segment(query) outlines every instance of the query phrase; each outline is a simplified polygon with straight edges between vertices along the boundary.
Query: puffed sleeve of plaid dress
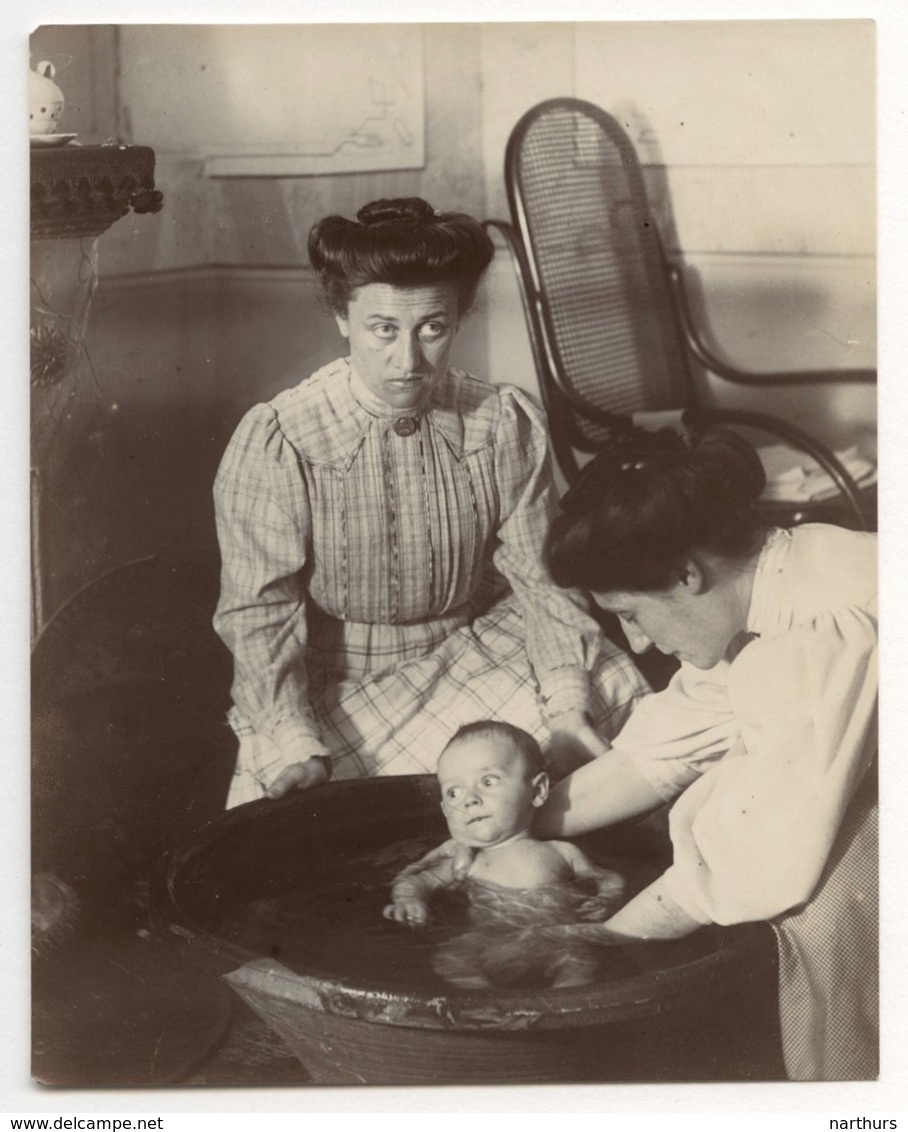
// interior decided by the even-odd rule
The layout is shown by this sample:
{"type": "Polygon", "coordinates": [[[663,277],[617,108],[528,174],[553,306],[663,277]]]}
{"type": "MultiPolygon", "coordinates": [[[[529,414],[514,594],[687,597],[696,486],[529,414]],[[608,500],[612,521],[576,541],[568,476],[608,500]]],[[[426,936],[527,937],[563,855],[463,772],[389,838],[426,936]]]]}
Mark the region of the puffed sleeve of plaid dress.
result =
{"type": "Polygon", "coordinates": [[[543,561],[544,538],[558,508],[544,419],[538,405],[516,387],[501,386],[501,418],[496,438],[495,475],[500,503],[500,515],[493,561],[510,585],[523,615],[526,651],[536,677],[547,717],[569,710],[589,711],[594,688],[590,686],[594,670],[603,650],[610,655],[619,653],[605,639],[600,626],[590,615],[585,599],[576,591],[555,587],[543,561]]]}
{"type": "Polygon", "coordinates": [[[302,579],[311,522],[308,498],[302,486],[296,454],[282,429],[278,414],[272,406],[264,403],[246,413],[224,454],[215,485],[216,516],[221,558],[221,591],[214,625],[234,657],[232,726],[239,736],[255,733],[271,736],[279,749],[285,752],[283,764],[329,754],[320,737],[320,729],[308,701],[306,667],[298,662],[305,651],[307,636],[306,603],[302,579]]]}

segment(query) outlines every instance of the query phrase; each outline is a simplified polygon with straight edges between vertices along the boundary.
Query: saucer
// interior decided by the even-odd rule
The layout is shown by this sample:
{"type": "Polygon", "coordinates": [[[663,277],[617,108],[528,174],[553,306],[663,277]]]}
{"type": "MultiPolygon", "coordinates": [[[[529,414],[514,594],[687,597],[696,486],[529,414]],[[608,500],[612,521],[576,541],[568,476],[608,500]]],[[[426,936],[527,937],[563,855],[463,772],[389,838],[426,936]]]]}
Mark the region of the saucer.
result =
{"type": "Polygon", "coordinates": [[[46,147],[61,146],[73,140],[77,135],[76,133],[61,133],[57,134],[38,134],[30,136],[30,142],[31,146],[46,147]]]}

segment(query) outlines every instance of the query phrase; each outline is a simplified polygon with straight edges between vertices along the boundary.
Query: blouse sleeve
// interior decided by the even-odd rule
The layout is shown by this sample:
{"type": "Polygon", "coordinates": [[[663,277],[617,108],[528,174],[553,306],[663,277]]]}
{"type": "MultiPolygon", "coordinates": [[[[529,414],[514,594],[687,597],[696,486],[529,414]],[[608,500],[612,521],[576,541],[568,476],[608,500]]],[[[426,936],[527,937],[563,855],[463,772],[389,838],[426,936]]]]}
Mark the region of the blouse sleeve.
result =
{"type": "Polygon", "coordinates": [[[214,486],[216,522],[221,556],[221,591],[213,626],[234,656],[233,700],[240,724],[270,737],[277,745],[285,766],[327,753],[308,703],[305,663],[306,613],[302,573],[311,523],[306,492],[295,451],[282,434],[277,415],[271,406],[261,405],[250,411],[239,425],[223,457],[214,486]]]}
{"type": "Polygon", "coordinates": [[[590,673],[602,649],[603,635],[598,623],[588,614],[585,600],[579,592],[556,587],[544,563],[544,539],[557,509],[557,498],[544,419],[540,409],[524,392],[510,386],[500,388],[502,414],[496,437],[496,477],[500,502],[500,518],[494,559],[495,566],[506,578],[520,604],[525,623],[527,650],[549,717],[568,710],[586,711],[589,705],[590,673]]]}
{"type": "Polygon", "coordinates": [[[741,742],[734,752],[688,789],[673,808],[670,823],[675,862],[655,886],[698,922],[732,923],[766,919],[807,901],[817,884],[849,802],[876,752],[877,637],[875,617],[865,611],[849,607],[821,615],[813,625],[752,642],[733,663],[728,692],[741,725],[741,742]]]}
{"type": "Polygon", "coordinates": [[[739,737],[740,729],[731,705],[728,686],[730,670],[729,662],[723,661],[712,670],[702,670],[683,663],[664,690],[643,699],[612,744],[623,752],[642,776],[665,801],[670,801],[731,750],[739,737]]]}

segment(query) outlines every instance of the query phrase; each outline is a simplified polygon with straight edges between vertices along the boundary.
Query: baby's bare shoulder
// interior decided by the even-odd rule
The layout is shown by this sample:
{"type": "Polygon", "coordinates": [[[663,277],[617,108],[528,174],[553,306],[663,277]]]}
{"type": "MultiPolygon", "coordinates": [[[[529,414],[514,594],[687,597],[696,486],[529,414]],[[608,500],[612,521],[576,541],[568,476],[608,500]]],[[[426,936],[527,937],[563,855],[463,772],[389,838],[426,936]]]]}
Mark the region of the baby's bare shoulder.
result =
{"type": "Polygon", "coordinates": [[[579,847],[568,841],[553,840],[541,843],[549,846],[566,862],[577,871],[585,872],[596,871],[596,867],[579,847]]]}
{"type": "Polygon", "coordinates": [[[535,860],[538,864],[556,868],[560,871],[566,867],[569,871],[575,871],[586,860],[583,854],[568,841],[540,841],[523,842],[522,850],[525,860],[535,860]]]}

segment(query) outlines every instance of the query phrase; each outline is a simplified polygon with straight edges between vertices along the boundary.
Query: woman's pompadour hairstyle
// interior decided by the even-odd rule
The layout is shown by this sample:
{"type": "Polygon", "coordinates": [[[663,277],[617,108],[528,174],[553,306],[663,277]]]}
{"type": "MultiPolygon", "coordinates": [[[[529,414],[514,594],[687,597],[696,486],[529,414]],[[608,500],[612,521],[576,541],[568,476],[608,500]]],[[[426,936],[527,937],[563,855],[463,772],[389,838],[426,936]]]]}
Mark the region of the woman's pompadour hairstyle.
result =
{"type": "Polygon", "coordinates": [[[466,314],[474,302],[480,279],[494,256],[494,244],[480,223],[467,214],[438,212],[426,201],[417,197],[374,201],[359,210],[355,221],[334,214],[315,223],[308,238],[309,259],[317,274],[328,306],[334,313],[344,315],[355,289],[373,283],[410,287],[452,284],[458,289],[458,315],[466,314]]]}

